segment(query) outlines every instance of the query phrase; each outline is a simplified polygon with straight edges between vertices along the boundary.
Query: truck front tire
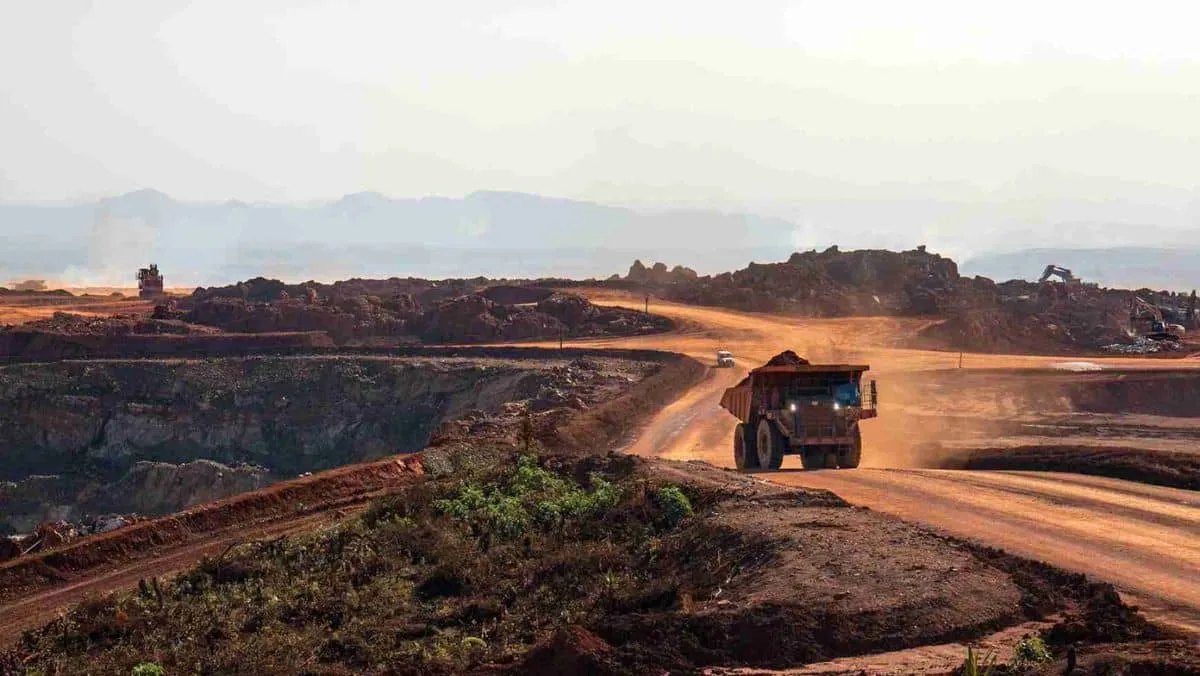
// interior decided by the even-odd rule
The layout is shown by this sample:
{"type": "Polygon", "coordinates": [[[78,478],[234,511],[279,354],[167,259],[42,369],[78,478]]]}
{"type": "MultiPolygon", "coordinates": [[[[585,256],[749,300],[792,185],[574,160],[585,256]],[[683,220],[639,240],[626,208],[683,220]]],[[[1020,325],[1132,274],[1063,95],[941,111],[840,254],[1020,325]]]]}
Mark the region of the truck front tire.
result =
{"type": "Polygon", "coordinates": [[[784,437],[770,420],[765,418],[759,421],[756,438],[758,466],[762,469],[777,470],[781,467],[786,443],[784,437]]]}
{"type": "Polygon", "coordinates": [[[853,432],[853,443],[850,445],[841,449],[838,455],[838,465],[843,469],[857,468],[861,460],[862,442],[860,429],[855,425],[853,432]]]}
{"type": "Polygon", "coordinates": [[[758,458],[753,436],[746,425],[738,422],[734,431],[734,455],[735,465],[738,470],[750,470],[759,468],[758,458]]]}

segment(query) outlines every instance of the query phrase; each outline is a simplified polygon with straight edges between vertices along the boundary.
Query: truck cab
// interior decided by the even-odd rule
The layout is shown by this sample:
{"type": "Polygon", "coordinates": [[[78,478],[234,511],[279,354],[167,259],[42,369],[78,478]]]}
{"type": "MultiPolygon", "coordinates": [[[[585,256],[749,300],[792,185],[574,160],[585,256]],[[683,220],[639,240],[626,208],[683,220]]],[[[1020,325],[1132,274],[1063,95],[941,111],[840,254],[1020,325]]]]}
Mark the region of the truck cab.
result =
{"type": "Polygon", "coordinates": [[[734,366],[734,359],[732,353],[726,350],[719,350],[716,354],[716,365],[720,368],[730,368],[734,366]]]}

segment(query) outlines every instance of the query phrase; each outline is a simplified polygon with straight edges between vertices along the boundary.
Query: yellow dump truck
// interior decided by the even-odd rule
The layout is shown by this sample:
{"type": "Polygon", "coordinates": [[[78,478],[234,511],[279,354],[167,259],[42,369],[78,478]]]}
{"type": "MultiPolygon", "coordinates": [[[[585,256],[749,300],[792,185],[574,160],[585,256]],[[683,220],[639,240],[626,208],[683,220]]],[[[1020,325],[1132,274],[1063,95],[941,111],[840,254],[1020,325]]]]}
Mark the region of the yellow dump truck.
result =
{"type": "Polygon", "coordinates": [[[870,367],[866,365],[834,364],[812,364],[789,351],[777,356],[765,365],[753,370],[737,385],[726,390],[720,404],[739,420],[734,433],[734,458],[738,470],[775,470],[780,468],[784,455],[799,455],[805,469],[855,468],[860,464],[862,448],[860,422],[877,416],[877,393],[874,381],[870,381],[864,392],[862,376],[870,367]]]}

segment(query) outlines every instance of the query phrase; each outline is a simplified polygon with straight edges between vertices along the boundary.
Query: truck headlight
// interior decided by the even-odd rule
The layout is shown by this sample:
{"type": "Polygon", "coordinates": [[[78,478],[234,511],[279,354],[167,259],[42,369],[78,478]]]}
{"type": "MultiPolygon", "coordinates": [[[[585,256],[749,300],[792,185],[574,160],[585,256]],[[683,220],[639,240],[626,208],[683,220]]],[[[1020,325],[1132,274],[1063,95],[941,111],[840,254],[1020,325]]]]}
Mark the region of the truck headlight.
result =
{"type": "Polygon", "coordinates": [[[797,406],[795,403],[791,403],[789,407],[790,411],[794,412],[797,410],[797,406]]]}
{"type": "Polygon", "coordinates": [[[833,410],[835,410],[835,411],[840,409],[840,407],[839,403],[835,402],[833,405],[833,410]]]}

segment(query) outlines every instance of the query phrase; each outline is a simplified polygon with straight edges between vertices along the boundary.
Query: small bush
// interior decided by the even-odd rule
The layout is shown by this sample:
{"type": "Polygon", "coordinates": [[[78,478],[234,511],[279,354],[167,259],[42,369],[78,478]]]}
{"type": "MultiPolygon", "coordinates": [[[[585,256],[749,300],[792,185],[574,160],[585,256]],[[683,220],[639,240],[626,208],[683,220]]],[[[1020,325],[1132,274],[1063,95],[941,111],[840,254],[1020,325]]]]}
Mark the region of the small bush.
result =
{"type": "Polygon", "coordinates": [[[1018,669],[1050,661],[1052,657],[1045,643],[1040,637],[1030,636],[1022,639],[1016,646],[1011,666],[1018,669]]]}
{"type": "Polygon", "coordinates": [[[575,483],[539,466],[533,457],[518,456],[516,468],[505,480],[487,490],[474,483],[464,484],[452,497],[435,501],[434,506],[439,512],[469,524],[476,535],[512,539],[524,534],[535,524],[545,530],[561,527],[567,522],[589,518],[615,506],[621,498],[621,491],[598,474],[591,477],[591,490],[587,490],[575,483]]]}
{"type": "Polygon", "coordinates": [[[165,676],[165,670],[157,664],[153,663],[143,663],[134,667],[132,671],[132,676],[165,676]]]}
{"type": "Polygon", "coordinates": [[[690,501],[678,486],[664,486],[657,491],[656,498],[659,507],[662,511],[664,521],[672,528],[685,518],[693,515],[693,509],[690,501]]]}

